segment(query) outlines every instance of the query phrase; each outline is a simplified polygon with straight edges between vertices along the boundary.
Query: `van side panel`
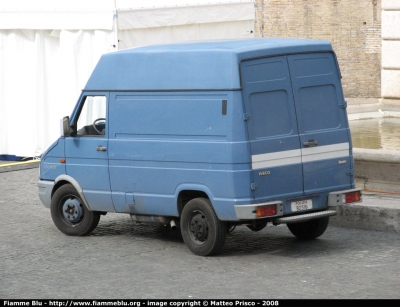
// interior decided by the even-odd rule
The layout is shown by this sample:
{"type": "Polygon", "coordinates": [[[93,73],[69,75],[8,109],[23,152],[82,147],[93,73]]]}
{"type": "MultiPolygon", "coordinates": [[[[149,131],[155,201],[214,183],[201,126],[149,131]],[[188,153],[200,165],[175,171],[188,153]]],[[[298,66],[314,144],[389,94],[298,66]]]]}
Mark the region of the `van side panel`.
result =
{"type": "Polygon", "coordinates": [[[332,52],[290,55],[288,59],[293,87],[293,92],[297,115],[301,146],[304,177],[304,189],[306,195],[330,190],[351,188],[352,176],[352,159],[350,155],[351,143],[346,111],[337,63],[332,52]]]}
{"type": "MultiPolygon", "coordinates": [[[[113,201],[117,212],[122,212],[138,214],[178,216],[177,195],[182,189],[198,190],[209,194],[217,211],[220,203],[228,203],[229,193],[234,193],[229,186],[232,180],[228,180],[228,170],[238,172],[227,161],[228,152],[231,145],[227,143],[233,104],[233,95],[229,92],[115,92],[110,94],[109,115],[109,140],[108,149],[110,178],[113,201]]],[[[235,209],[231,203],[232,215],[235,209]]]]}

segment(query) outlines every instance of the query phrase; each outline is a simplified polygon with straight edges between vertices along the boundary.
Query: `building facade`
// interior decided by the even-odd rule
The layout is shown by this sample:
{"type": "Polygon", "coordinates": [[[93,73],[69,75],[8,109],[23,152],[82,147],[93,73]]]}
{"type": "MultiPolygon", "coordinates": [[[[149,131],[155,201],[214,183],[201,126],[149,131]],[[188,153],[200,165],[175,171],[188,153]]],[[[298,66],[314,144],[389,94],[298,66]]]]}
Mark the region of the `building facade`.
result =
{"type": "Polygon", "coordinates": [[[382,5],[382,79],[381,84],[382,104],[400,106],[400,0],[383,0],[382,5]]]}
{"type": "MultiPolygon", "coordinates": [[[[337,55],[343,79],[345,98],[381,98],[381,80],[382,46],[381,42],[382,0],[256,0],[256,36],[269,37],[293,37],[330,40],[337,55]]],[[[400,5],[400,0],[395,0],[400,5]]]]}

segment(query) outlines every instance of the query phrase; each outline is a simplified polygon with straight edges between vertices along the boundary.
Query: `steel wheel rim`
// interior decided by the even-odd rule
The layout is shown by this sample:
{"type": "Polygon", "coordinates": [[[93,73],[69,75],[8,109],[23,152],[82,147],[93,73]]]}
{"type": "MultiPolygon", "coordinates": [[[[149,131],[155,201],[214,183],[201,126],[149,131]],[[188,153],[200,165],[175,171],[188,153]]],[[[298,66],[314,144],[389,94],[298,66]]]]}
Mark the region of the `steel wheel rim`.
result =
{"type": "Polygon", "coordinates": [[[63,197],[60,202],[60,214],[63,219],[66,223],[71,225],[74,226],[78,225],[83,219],[84,214],[83,207],[83,206],[79,199],[72,195],[68,195],[68,196],[63,197]]]}
{"type": "Polygon", "coordinates": [[[204,245],[207,241],[209,230],[209,226],[208,221],[206,217],[202,211],[196,210],[191,213],[189,218],[188,225],[189,235],[192,241],[193,242],[197,245],[204,245]]]}

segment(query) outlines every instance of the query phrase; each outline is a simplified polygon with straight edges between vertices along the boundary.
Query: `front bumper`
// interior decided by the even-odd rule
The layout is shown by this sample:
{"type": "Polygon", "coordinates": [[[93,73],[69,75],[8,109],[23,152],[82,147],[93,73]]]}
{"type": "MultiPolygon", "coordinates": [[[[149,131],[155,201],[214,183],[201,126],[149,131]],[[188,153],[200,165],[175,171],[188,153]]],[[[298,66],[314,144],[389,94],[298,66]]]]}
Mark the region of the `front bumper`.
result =
{"type": "Polygon", "coordinates": [[[41,201],[46,208],[50,208],[51,202],[51,196],[54,185],[54,181],[51,181],[39,180],[37,184],[38,186],[39,197],[41,201]]]}

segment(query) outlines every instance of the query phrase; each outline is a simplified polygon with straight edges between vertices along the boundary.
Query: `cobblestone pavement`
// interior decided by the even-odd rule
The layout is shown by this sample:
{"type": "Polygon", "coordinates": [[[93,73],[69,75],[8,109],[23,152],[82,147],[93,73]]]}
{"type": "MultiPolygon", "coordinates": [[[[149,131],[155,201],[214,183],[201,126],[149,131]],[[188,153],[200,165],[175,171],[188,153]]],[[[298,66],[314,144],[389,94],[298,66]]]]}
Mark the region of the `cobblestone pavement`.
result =
{"type": "Polygon", "coordinates": [[[330,226],[323,236],[311,242],[302,242],[291,235],[286,226],[268,227],[259,232],[252,232],[245,227],[237,227],[229,236],[221,254],[213,257],[199,257],[192,254],[185,246],[179,232],[163,227],[134,225],[128,215],[118,214],[108,214],[102,217],[99,225],[91,235],[84,237],[68,237],[58,231],[51,220],[50,211],[42,205],[37,195],[38,168],[0,173],[0,298],[51,299],[120,298],[153,299],[240,298],[281,299],[322,298],[331,299],[342,298],[361,299],[365,298],[400,299],[400,235],[393,233],[350,229],[330,226]]]}

